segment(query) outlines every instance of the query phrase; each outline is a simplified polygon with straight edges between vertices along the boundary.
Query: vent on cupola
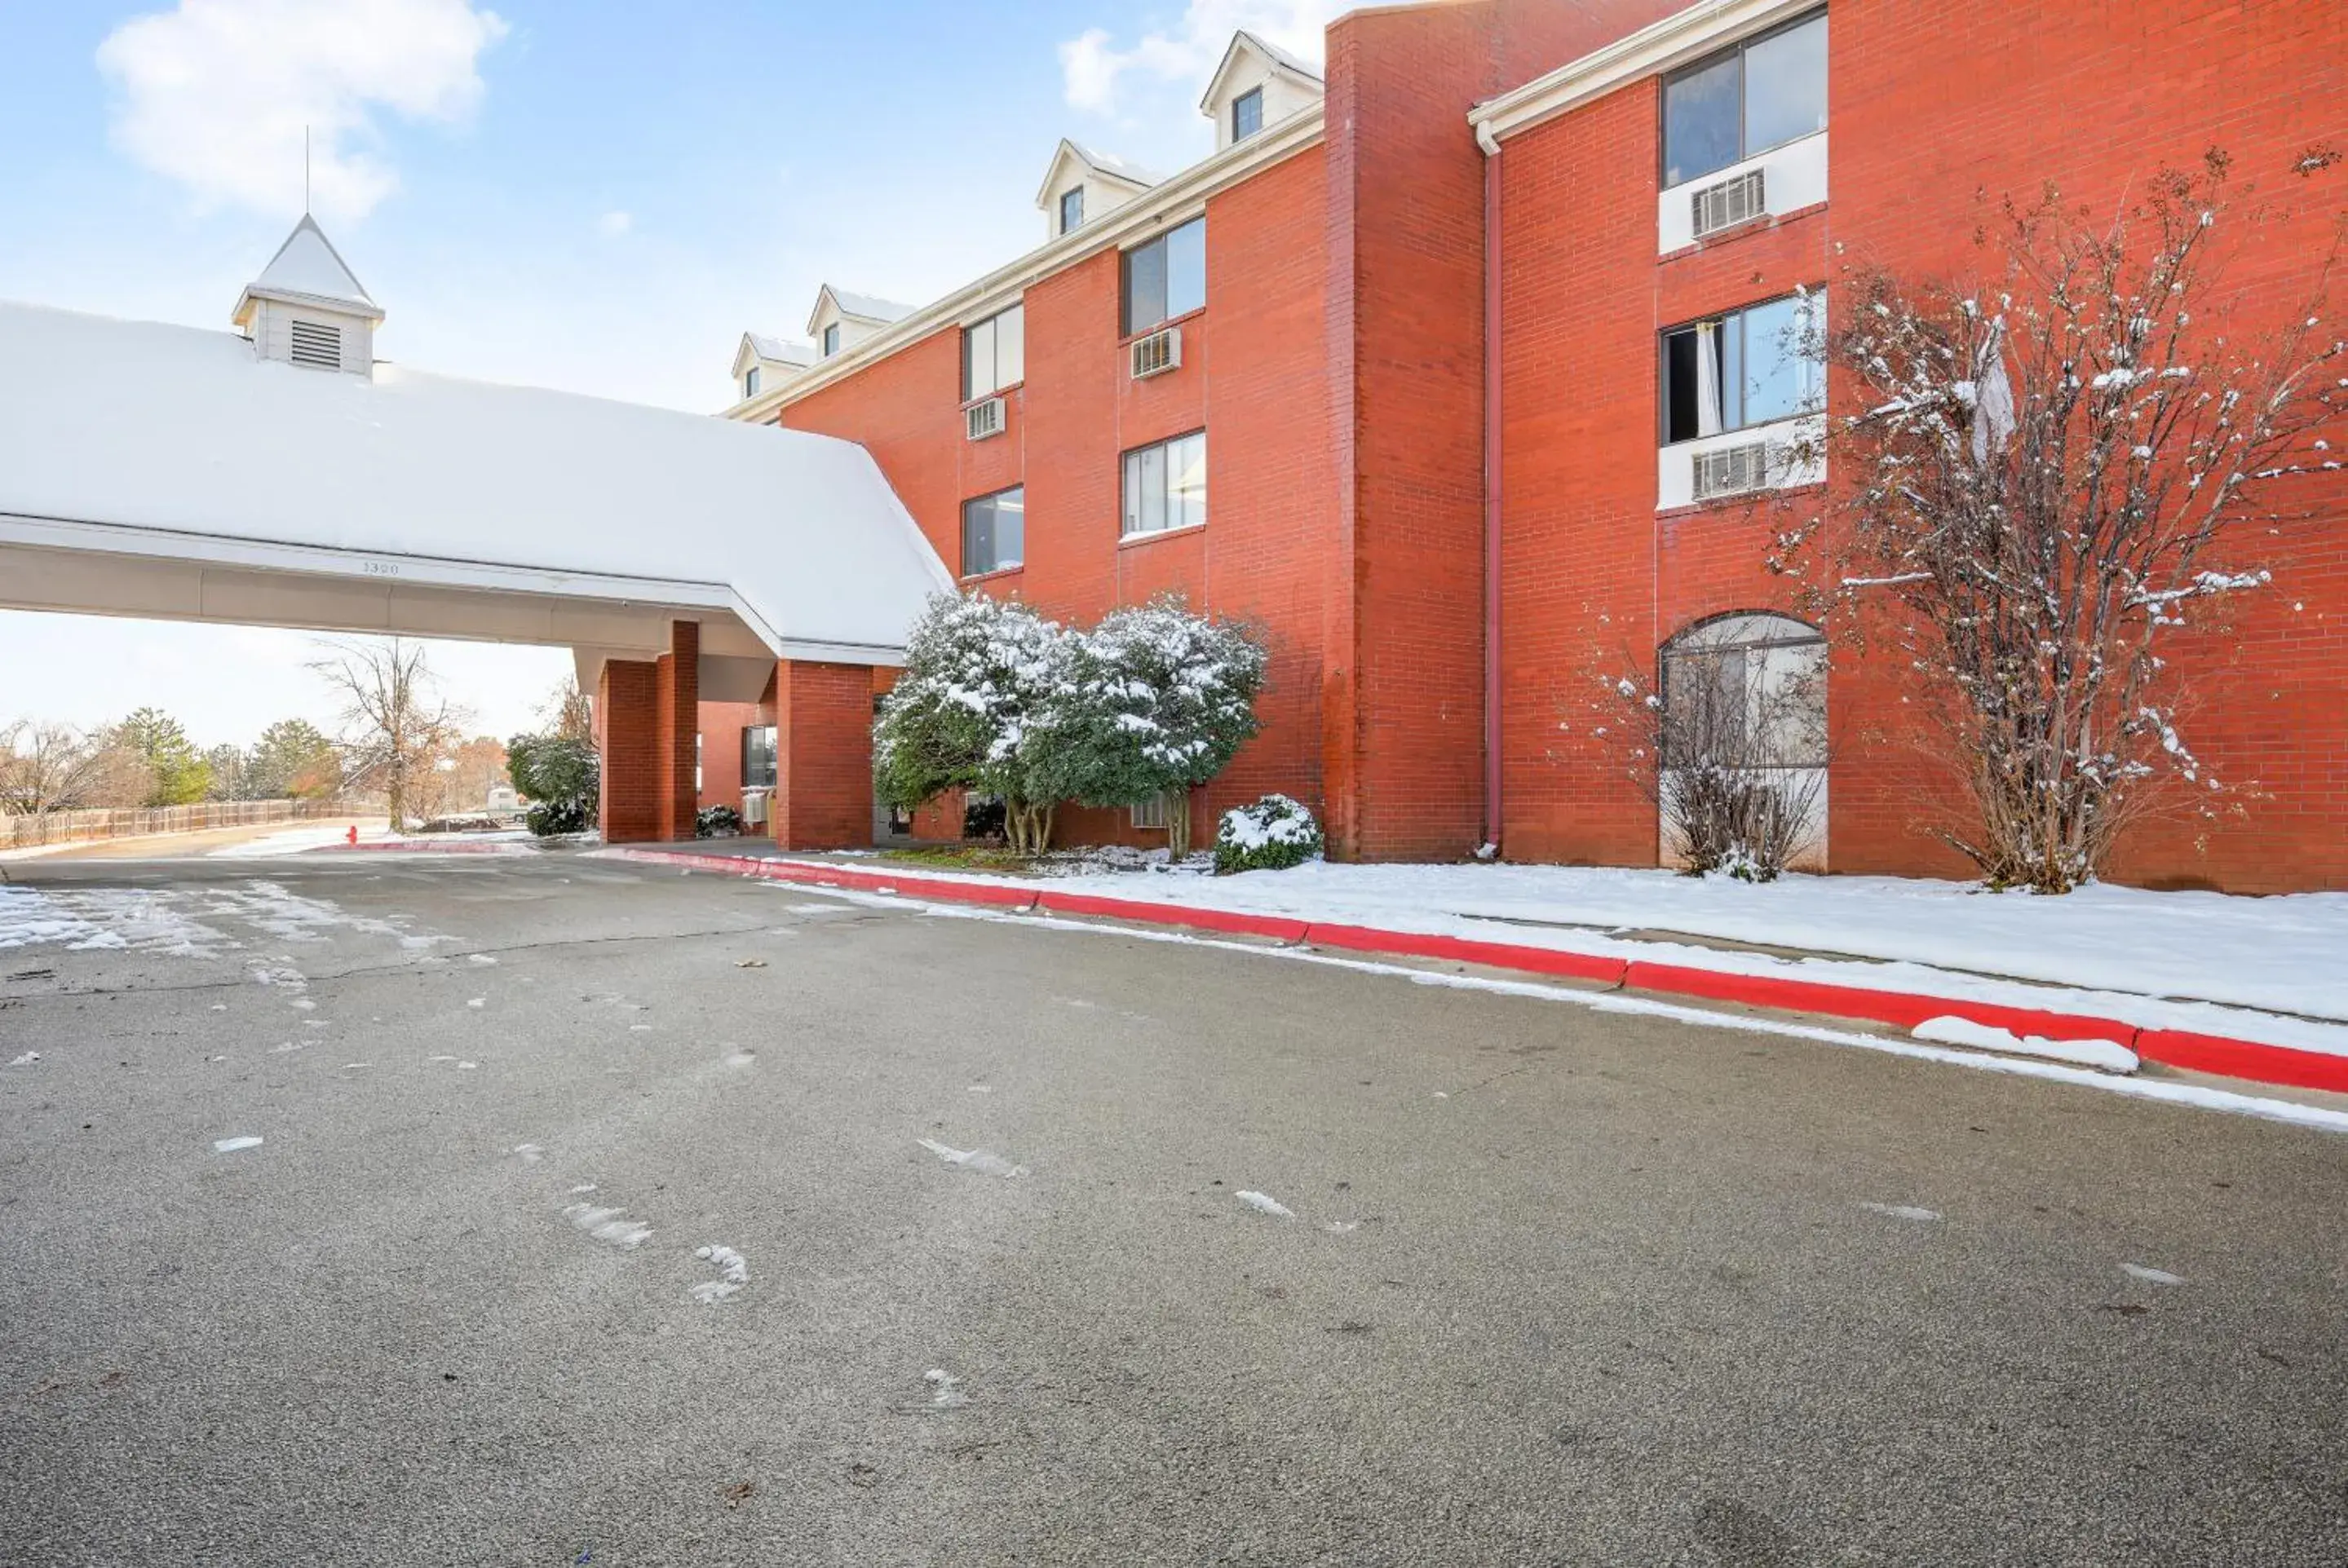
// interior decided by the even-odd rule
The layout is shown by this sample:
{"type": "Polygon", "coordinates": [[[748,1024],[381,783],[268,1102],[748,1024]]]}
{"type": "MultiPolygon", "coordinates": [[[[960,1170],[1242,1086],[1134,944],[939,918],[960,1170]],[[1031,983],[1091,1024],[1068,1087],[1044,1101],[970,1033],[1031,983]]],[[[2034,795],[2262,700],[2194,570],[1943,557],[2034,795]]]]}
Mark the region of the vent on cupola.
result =
{"type": "Polygon", "coordinates": [[[263,272],[241,295],[232,320],[253,344],[258,356],[304,367],[372,376],[373,331],[385,317],[310,215],[305,214],[263,272]]]}

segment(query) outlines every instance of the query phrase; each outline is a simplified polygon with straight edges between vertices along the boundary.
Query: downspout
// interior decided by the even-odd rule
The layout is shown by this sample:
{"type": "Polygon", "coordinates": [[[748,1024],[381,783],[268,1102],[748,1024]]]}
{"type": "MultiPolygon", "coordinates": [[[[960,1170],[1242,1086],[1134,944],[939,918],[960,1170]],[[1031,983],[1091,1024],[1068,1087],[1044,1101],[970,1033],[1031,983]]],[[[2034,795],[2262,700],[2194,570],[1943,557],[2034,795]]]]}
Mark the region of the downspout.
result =
{"type": "Polygon", "coordinates": [[[1478,120],[1474,127],[1476,139],[1484,155],[1484,345],[1485,393],[1482,436],[1484,510],[1484,797],[1482,856],[1498,857],[1502,821],[1502,756],[1500,607],[1501,603],[1501,355],[1500,147],[1488,122],[1478,120]]]}

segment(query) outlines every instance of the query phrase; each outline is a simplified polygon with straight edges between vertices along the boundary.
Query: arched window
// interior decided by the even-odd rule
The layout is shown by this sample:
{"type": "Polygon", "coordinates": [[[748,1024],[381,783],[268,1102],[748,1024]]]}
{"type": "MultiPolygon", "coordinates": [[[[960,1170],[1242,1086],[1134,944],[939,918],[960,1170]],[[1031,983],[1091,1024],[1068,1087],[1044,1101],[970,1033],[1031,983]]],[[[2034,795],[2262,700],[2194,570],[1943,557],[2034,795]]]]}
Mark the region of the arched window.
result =
{"type": "Polygon", "coordinates": [[[1767,612],[1739,612],[1712,618],[1682,632],[1664,646],[1661,655],[1665,763],[1675,767],[1705,762],[1751,768],[1814,768],[1826,766],[1827,738],[1825,705],[1827,643],[1820,630],[1793,618],[1767,612]]]}
{"type": "Polygon", "coordinates": [[[1682,631],[1661,649],[1660,804],[1663,856],[1702,871],[1721,867],[1766,877],[1788,866],[1823,866],[1828,753],[1826,702],[1827,641],[1818,629],[1778,613],[1750,611],[1716,616],[1682,631]]]}

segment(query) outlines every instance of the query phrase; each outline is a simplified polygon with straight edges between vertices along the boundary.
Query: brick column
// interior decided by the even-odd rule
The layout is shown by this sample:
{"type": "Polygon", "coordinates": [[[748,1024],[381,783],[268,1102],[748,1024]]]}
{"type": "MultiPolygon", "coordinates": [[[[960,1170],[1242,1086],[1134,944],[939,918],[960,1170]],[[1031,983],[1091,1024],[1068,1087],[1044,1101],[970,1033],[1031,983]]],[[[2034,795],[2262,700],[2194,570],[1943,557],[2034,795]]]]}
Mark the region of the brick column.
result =
{"type": "Polygon", "coordinates": [[[697,805],[695,777],[695,745],[698,730],[698,622],[674,621],[670,632],[671,649],[655,661],[654,746],[655,750],[656,837],[668,841],[690,840],[695,836],[697,805]]]}
{"type": "Polygon", "coordinates": [[[652,661],[606,660],[599,679],[594,708],[602,758],[599,792],[599,816],[604,841],[613,844],[651,842],[662,837],[659,804],[660,777],[657,668],[652,661]]]}
{"type": "Polygon", "coordinates": [[[778,782],[772,804],[772,833],[779,847],[802,850],[871,847],[873,840],[873,800],[871,769],[872,671],[869,666],[786,661],[779,663],[775,688],[778,782]]]}

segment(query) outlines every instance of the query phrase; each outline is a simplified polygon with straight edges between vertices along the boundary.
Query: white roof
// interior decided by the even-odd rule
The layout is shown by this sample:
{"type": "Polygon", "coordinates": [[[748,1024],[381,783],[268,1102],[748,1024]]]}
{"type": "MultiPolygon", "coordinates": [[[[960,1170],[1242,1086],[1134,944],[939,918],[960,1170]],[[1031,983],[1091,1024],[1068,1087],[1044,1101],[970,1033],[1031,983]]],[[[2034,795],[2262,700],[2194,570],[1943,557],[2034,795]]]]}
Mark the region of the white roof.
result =
{"type": "Polygon", "coordinates": [[[244,292],[236,307],[235,319],[242,323],[248,301],[257,297],[318,302],[381,321],[383,314],[311,216],[305,214],[261,274],[244,292]]]}
{"type": "Polygon", "coordinates": [[[767,361],[805,366],[814,363],[817,354],[812,345],[797,340],[791,340],[754,333],[746,334],[747,341],[758,358],[767,361]]]}
{"type": "Polygon", "coordinates": [[[912,313],[919,307],[852,292],[826,284],[822,291],[829,293],[842,314],[886,323],[892,323],[912,313]]]}
{"type": "Polygon", "coordinates": [[[1072,160],[1113,181],[1142,190],[1162,183],[1162,176],[1112,155],[1101,153],[1064,136],[1056,145],[1035,201],[1039,210],[1047,210],[1062,184],[1062,169],[1072,160]]]}
{"type": "MultiPolygon", "coordinates": [[[[895,655],[927,595],[954,584],[863,447],[838,439],[553,391],[479,383],[378,364],[374,380],[262,360],[242,335],[0,302],[0,516],[257,541],[413,560],[421,580],[448,562],[635,580],[654,600],[664,584],[721,586],[737,613],[779,654],[818,646],[895,655]]],[[[567,589],[620,597],[609,585],[567,589]]]]}

